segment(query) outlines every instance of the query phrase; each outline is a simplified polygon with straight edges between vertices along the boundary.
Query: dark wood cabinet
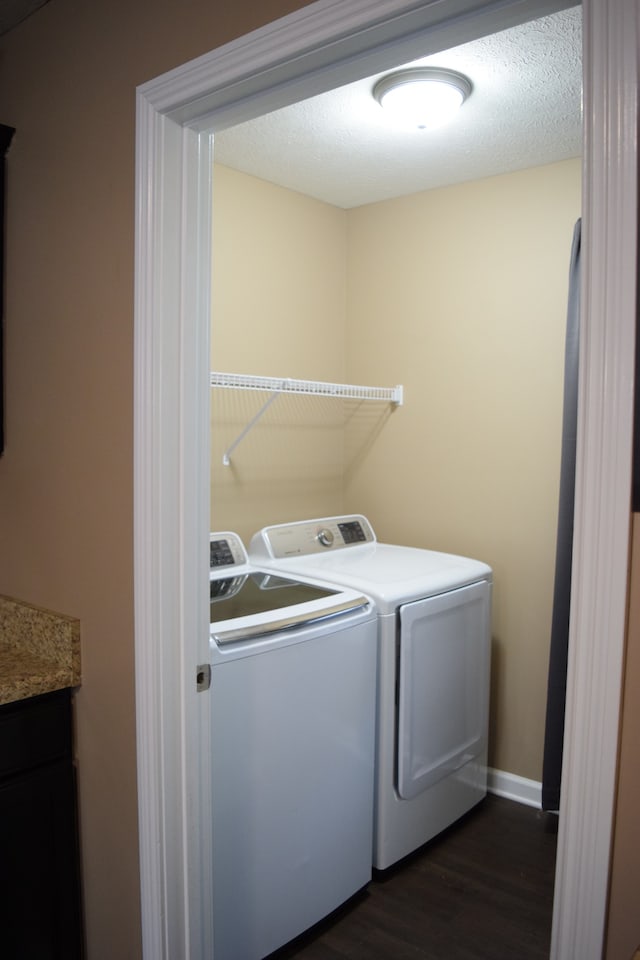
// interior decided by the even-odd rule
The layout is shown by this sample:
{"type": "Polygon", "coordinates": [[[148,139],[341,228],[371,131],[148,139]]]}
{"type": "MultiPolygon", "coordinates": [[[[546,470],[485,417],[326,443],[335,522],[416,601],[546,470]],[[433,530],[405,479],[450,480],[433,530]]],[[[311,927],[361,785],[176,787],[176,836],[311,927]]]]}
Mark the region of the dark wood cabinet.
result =
{"type": "Polygon", "coordinates": [[[0,952],[11,960],[78,960],[83,956],[75,773],[72,750],[72,709],[71,691],[61,691],[0,706],[0,952]]]}

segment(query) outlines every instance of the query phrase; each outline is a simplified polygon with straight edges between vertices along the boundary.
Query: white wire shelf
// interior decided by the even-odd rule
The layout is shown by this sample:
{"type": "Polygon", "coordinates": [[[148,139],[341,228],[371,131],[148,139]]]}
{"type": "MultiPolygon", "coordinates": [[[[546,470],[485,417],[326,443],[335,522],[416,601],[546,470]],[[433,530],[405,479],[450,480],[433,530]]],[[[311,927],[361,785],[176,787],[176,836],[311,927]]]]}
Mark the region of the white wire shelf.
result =
{"type": "Polygon", "coordinates": [[[400,406],[403,401],[403,386],[383,387],[355,385],[287,378],[279,378],[229,373],[211,372],[211,386],[226,388],[249,390],[259,390],[280,393],[291,393],[348,399],[389,402],[400,406]]]}
{"type": "Polygon", "coordinates": [[[403,404],[403,387],[399,385],[391,388],[371,386],[355,385],[287,378],[278,378],[230,373],[211,372],[210,377],[211,386],[228,389],[265,391],[273,394],[266,402],[223,455],[223,465],[229,465],[231,453],[250,431],[277,397],[284,393],[354,400],[386,402],[398,406],[403,404]]]}

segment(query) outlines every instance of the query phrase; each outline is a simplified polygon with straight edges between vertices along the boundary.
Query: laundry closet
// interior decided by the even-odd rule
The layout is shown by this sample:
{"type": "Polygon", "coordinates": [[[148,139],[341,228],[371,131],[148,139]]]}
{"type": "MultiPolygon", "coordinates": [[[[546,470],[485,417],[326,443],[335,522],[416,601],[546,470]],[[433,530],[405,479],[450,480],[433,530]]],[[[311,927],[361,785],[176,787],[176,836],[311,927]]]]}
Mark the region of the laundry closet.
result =
{"type": "Polygon", "coordinates": [[[364,513],[372,522],[380,540],[477,557],[494,571],[489,768],[537,782],[541,777],[560,469],[564,350],[571,237],[581,206],[581,161],[578,157],[345,209],[219,164],[214,167],[212,371],[403,388],[403,403],[281,394],[247,434],[243,432],[264,406],[268,393],[212,388],[212,527],[237,531],[244,540],[264,525],[344,513],[364,513]]]}
{"type": "Polygon", "coordinates": [[[214,171],[214,271],[212,368],[246,373],[404,387],[403,406],[292,395],[281,395],[224,466],[223,454],[265,402],[265,394],[214,389],[212,400],[212,516],[218,528],[234,529],[245,538],[266,524],[353,511],[370,516],[380,539],[482,558],[494,571],[491,768],[540,781],[555,548],[560,457],[564,339],[571,233],[580,212],[580,160],[574,159],[345,211],[219,165],[214,171]]]}

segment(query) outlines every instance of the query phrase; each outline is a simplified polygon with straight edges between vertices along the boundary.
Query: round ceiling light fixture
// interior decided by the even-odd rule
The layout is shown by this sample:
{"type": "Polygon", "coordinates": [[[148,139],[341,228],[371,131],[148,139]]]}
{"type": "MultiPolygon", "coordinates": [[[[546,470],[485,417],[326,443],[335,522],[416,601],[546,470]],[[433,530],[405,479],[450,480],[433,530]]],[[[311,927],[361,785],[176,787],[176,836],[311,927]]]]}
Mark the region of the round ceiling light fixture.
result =
{"type": "Polygon", "coordinates": [[[437,128],[450,120],[472,91],[472,85],[468,78],[456,72],[443,69],[426,67],[402,70],[388,75],[380,79],[373,88],[373,96],[395,121],[405,127],[431,130],[437,128]]]}

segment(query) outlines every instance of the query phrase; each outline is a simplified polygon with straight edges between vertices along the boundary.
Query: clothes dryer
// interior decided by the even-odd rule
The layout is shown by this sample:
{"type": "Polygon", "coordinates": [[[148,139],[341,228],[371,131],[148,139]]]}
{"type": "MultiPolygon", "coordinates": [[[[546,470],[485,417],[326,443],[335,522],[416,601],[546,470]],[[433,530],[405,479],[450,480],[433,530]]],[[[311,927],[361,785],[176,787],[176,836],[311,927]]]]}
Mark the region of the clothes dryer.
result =
{"type": "Polygon", "coordinates": [[[376,769],[374,811],[373,866],[384,870],[450,826],[486,795],[490,667],[492,570],[485,563],[469,558],[422,549],[379,543],[368,520],[359,514],[275,525],[261,529],[251,540],[249,554],[252,562],[291,574],[311,576],[362,592],[373,599],[378,613],[378,649],[376,769]]]}

